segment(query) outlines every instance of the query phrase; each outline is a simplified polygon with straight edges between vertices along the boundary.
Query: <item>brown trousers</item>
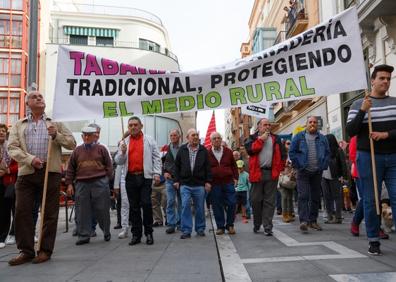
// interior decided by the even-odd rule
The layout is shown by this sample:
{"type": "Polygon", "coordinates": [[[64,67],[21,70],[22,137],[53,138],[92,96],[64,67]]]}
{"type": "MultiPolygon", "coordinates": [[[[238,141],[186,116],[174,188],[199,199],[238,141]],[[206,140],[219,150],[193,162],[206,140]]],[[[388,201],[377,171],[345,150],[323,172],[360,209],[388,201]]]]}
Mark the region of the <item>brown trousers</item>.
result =
{"type": "MultiPolygon", "coordinates": [[[[16,184],[16,202],[15,229],[16,243],[19,250],[25,254],[33,256],[35,255],[34,243],[34,235],[33,208],[35,198],[39,198],[41,204],[44,181],[45,173],[45,168],[39,170],[35,170],[33,174],[21,176],[18,176],[16,184]]],[[[49,172],[48,177],[48,183],[43,230],[41,249],[37,251],[43,251],[50,255],[52,254],[54,247],[56,235],[59,209],[59,192],[61,180],[61,174],[57,173],[49,172]]]]}

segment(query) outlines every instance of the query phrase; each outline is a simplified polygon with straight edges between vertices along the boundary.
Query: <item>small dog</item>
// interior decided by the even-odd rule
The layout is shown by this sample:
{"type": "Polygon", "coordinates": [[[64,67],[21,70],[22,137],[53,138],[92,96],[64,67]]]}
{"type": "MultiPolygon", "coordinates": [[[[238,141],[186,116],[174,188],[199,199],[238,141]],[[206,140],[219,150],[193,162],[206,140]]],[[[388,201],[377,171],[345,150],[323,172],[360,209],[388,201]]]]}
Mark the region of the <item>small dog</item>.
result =
{"type": "Polygon", "coordinates": [[[385,233],[391,233],[394,229],[394,224],[393,220],[392,211],[391,207],[386,203],[382,203],[382,209],[381,224],[385,233]]]}

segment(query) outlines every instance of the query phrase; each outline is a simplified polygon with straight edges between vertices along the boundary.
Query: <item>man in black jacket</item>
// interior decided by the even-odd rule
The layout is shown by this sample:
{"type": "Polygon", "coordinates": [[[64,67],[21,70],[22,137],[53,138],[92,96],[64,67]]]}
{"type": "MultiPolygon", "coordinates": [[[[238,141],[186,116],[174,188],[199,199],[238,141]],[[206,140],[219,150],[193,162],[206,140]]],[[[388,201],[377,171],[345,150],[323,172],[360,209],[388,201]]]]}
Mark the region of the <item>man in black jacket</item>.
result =
{"type": "Polygon", "coordinates": [[[174,233],[177,225],[180,229],[181,205],[181,199],[179,190],[175,189],[174,185],[175,167],[175,159],[180,147],[180,132],[177,128],[170,131],[170,139],[171,143],[168,145],[168,150],[165,156],[165,159],[163,167],[164,169],[164,176],[166,180],[165,184],[166,188],[167,198],[167,209],[166,207],[167,222],[169,227],[166,229],[166,233],[169,234],[174,233]]]}
{"type": "Polygon", "coordinates": [[[189,129],[187,135],[188,143],[181,146],[177,154],[175,162],[175,181],[174,185],[176,189],[180,189],[182,203],[181,226],[182,233],[181,239],[191,238],[192,226],[191,197],[193,200],[195,211],[195,230],[199,236],[205,236],[205,229],[206,225],[204,211],[205,190],[208,193],[212,187],[210,183],[212,179],[210,164],[208,158],[208,153],[205,147],[199,144],[199,135],[195,129],[189,129]]]}

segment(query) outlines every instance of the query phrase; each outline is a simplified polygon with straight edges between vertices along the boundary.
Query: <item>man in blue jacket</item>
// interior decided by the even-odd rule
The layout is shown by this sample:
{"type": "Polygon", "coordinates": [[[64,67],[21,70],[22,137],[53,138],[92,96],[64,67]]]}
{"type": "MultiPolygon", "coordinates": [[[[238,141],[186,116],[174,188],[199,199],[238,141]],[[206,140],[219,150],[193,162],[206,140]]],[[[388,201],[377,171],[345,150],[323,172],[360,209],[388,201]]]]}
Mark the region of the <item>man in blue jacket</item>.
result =
{"type": "Polygon", "coordinates": [[[320,202],[321,180],[323,170],[327,169],[329,160],[330,152],[327,140],[318,130],[318,122],[316,117],[310,116],[307,121],[306,130],[299,133],[292,139],[292,141],[289,153],[289,157],[292,162],[293,167],[297,169],[298,210],[300,222],[300,229],[303,233],[307,233],[309,227],[318,231],[323,230],[317,222],[318,212],[320,202]]]}

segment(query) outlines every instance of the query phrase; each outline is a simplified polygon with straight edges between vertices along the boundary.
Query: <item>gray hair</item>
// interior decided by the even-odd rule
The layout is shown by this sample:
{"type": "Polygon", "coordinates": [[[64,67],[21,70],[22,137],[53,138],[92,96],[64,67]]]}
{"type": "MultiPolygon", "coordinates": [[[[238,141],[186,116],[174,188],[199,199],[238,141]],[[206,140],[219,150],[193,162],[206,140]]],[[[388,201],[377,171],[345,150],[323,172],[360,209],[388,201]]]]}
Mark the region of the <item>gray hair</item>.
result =
{"type": "Polygon", "coordinates": [[[175,128],[176,129],[171,129],[169,132],[170,135],[172,132],[176,132],[178,136],[179,135],[180,137],[181,134],[179,129],[175,128]]]}
{"type": "Polygon", "coordinates": [[[220,138],[222,138],[221,134],[217,132],[212,132],[210,135],[210,140],[212,140],[215,136],[216,135],[220,136],[220,138]]]}
{"type": "Polygon", "coordinates": [[[196,129],[194,128],[190,128],[189,130],[188,128],[187,134],[187,138],[190,134],[191,133],[194,131],[198,133],[196,129]]]}

